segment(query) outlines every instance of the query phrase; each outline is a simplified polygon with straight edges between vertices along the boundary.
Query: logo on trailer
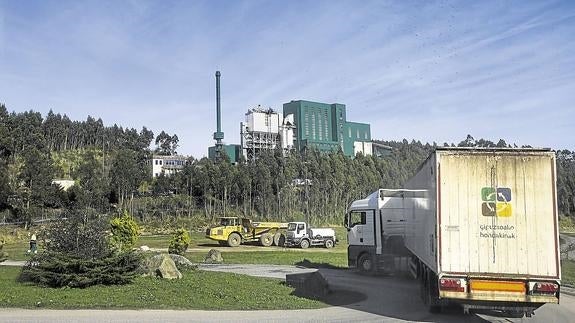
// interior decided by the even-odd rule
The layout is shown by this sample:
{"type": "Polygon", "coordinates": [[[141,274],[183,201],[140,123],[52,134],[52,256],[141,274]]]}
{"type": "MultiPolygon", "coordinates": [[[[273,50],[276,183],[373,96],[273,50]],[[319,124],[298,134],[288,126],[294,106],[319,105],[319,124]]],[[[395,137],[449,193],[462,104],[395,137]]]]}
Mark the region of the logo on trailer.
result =
{"type": "Polygon", "coordinates": [[[504,187],[484,187],[481,189],[482,205],[482,212],[483,216],[511,217],[512,213],[512,203],[511,205],[512,198],[511,189],[504,187]]]}

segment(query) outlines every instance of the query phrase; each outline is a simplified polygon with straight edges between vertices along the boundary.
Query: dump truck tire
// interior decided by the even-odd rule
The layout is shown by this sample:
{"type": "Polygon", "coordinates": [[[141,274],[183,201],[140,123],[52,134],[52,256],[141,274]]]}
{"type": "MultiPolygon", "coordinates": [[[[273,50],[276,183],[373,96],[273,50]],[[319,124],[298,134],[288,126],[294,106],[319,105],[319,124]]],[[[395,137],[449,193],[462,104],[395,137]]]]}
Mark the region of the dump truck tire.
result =
{"type": "Polygon", "coordinates": [[[260,238],[260,244],[263,246],[268,247],[272,245],[274,240],[272,234],[270,233],[264,233],[260,238]]]}
{"type": "Polygon", "coordinates": [[[310,244],[308,240],[306,239],[302,239],[300,243],[300,247],[303,249],[307,249],[308,248],[310,244]]]}
{"type": "Polygon", "coordinates": [[[273,245],[277,246],[281,246],[280,243],[281,234],[280,232],[276,232],[273,237],[273,245]]]}
{"type": "Polygon", "coordinates": [[[286,236],[284,234],[280,234],[278,241],[278,242],[277,246],[284,247],[285,247],[286,236]]]}
{"type": "Polygon", "coordinates": [[[235,233],[231,233],[228,238],[227,243],[229,247],[238,247],[241,243],[241,239],[240,235],[234,232],[235,233]]]}

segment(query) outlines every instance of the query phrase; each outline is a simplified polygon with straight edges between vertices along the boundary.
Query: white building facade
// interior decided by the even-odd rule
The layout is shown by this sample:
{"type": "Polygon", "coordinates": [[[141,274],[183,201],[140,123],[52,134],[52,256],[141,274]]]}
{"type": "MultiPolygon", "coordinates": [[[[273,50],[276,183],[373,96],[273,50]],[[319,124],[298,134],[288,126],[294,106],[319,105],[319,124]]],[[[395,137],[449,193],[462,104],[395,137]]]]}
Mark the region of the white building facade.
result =
{"type": "Polygon", "coordinates": [[[187,157],[185,156],[173,155],[175,156],[168,156],[154,155],[151,162],[152,164],[152,174],[154,178],[160,176],[162,173],[167,176],[174,174],[179,171],[183,169],[187,162],[187,157]]]}

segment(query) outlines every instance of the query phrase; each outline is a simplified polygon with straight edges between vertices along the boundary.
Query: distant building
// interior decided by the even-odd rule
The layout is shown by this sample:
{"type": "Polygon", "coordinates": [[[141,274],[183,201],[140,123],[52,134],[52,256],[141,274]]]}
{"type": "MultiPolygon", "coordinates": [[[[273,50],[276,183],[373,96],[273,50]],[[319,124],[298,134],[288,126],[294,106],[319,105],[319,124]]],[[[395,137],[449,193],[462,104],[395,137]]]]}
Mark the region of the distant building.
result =
{"type": "Polygon", "coordinates": [[[297,101],[292,101],[283,105],[283,112],[284,116],[293,115],[293,120],[295,128],[294,136],[293,140],[295,148],[302,151],[309,147],[313,147],[322,151],[336,151],[340,148],[346,156],[355,156],[358,152],[367,155],[373,155],[373,146],[369,124],[347,121],[346,116],[346,106],[343,104],[330,104],[300,100],[297,101]]]}
{"type": "Polygon", "coordinates": [[[274,150],[281,147],[284,154],[293,148],[293,136],[294,132],[293,115],[289,115],[283,118],[271,108],[264,109],[259,106],[249,110],[246,114],[245,123],[240,123],[241,146],[243,155],[246,160],[253,160],[264,150],[274,150]]]}
{"type": "Polygon", "coordinates": [[[75,185],[75,181],[74,180],[62,179],[55,179],[50,183],[53,185],[58,185],[63,191],[67,191],[70,188],[75,185]]]}
{"type": "MultiPolygon", "coordinates": [[[[222,144],[221,146],[222,152],[226,154],[230,161],[230,162],[235,164],[239,161],[239,157],[241,154],[241,145],[233,144],[222,144]]],[[[216,152],[217,146],[212,146],[208,147],[208,158],[213,161],[217,160],[216,156],[216,152]]]]}
{"type": "Polygon", "coordinates": [[[152,159],[152,173],[153,177],[156,177],[163,173],[165,175],[171,175],[183,169],[187,162],[187,157],[178,155],[168,156],[154,155],[152,159]]]}

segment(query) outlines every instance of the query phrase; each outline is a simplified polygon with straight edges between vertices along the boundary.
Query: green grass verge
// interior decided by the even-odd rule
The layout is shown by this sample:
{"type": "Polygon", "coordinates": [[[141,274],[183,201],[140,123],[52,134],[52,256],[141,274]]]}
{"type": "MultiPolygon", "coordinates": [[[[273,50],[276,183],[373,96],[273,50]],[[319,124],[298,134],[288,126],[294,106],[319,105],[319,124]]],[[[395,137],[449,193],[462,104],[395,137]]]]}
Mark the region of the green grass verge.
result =
{"type": "Polygon", "coordinates": [[[8,259],[13,260],[28,260],[30,256],[27,252],[27,251],[29,247],[28,241],[24,242],[22,242],[8,243],[3,246],[3,251],[7,253],[8,253],[8,259]]]}
{"type": "MultiPolygon", "coordinates": [[[[339,252],[327,252],[323,251],[319,252],[286,249],[286,250],[277,249],[273,251],[243,252],[222,252],[223,263],[228,264],[263,264],[286,265],[302,265],[307,259],[307,264],[313,266],[336,267],[347,268],[347,254],[339,252]]],[[[186,254],[186,257],[195,263],[202,262],[207,252],[191,252],[186,254]]]]}
{"type": "Polygon", "coordinates": [[[562,280],[562,284],[566,284],[568,285],[575,286],[575,261],[565,260],[564,259],[561,263],[562,280]]]}
{"type": "Polygon", "coordinates": [[[165,280],[149,277],[138,277],[133,284],[121,286],[95,286],[84,289],[63,288],[59,289],[45,288],[15,282],[21,269],[16,267],[1,266],[0,271],[0,285],[2,289],[0,300],[2,307],[65,309],[186,309],[209,310],[300,309],[325,307],[327,305],[319,301],[302,298],[292,295],[293,289],[278,280],[252,277],[243,275],[202,271],[184,271],[182,280],[165,280]]]}

